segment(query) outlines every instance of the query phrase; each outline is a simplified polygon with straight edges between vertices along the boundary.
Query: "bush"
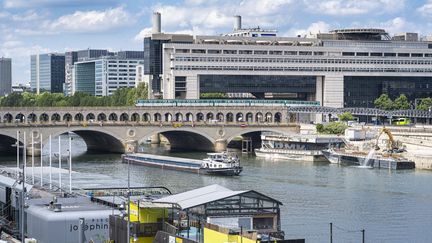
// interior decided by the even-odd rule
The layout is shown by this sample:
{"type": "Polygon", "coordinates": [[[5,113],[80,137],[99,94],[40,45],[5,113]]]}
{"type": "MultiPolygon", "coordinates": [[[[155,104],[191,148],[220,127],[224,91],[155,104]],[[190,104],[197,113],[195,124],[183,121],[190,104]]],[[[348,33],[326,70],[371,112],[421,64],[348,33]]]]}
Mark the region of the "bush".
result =
{"type": "Polygon", "coordinates": [[[341,122],[332,122],[325,125],[321,124],[317,124],[316,127],[318,133],[329,134],[343,134],[348,126],[345,124],[341,122]]]}

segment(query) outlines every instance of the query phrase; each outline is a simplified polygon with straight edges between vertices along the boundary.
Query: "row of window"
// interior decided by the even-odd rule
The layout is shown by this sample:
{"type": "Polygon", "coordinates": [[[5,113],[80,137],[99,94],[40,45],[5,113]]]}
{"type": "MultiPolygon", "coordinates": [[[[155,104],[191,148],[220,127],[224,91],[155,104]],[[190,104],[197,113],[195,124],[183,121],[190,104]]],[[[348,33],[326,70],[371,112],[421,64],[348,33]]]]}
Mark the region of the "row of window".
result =
{"type": "Polygon", "coordinates": [[[333,55],[342,56],[363,56],[372,57],[414,57],[432,57],[432,53],[400,53],[378,52],[334,52],[312,51],[295,51],[267,50],[234,50],[206,49],[176,49],[176,53],[180,53],[182,54],[186,53],[203,54],[221,54],[238,55],[236,54],[245,55],[286,55],[290,56],[294,55],[307,56],[329,56],[333,55]]]}
{"type": "Polygon", "coordinates": [[[416,65],[432,65],[432,60],[405,60],[393,59],[389,60],[375,59],[312,59],[304,58],[306,59],[278,58],[250,58],[228,57],[176,57],[172,60],[180,62],[235,62],[258,63],[316,63],[329,64],[327,63],[336,64],[393,64],[416,65]]]}
{"type": "Polygon", "coordinates": [[[428,73],[432,72],[432,68],[364,68],[342,67],[281,67],[273,66],[269,67],[243,66],[195,66],[179,65],[175,65],[174,70],[183,70],[187,71],[192,70],[212,70],[235,71],[298,71],[321,72],[395,72],[428,73]]]}

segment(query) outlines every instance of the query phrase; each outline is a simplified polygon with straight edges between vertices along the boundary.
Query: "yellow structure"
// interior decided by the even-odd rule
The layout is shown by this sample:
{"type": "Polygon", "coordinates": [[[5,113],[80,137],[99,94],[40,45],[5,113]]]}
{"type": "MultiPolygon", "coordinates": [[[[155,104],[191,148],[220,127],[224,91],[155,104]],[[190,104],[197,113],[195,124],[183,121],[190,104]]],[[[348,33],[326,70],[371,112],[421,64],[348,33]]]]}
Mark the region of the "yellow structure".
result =
{"type": "Polygon", "coordinates": [[[229,230],[218,226],[216,225],[211,225],[207,224],[204,228],[204,243],[227,243],[225,242],[234,243],[255,243],[260,242],[256,240],[256,234],[243,234],[243,236],[237,235],[233,235],[229,234],[229,230]]]}
{"type": "MultiPolygon", "coordinates": [[[[145,224],[150,223],[156,223],[161,222],[162,219],[168,217],[168,211],[166,208],[167,204],[160,204],[148,202],[139,202],[139,207],[137,202],[131,202],[130,207],[130,219],[132,223],[137,222],[145,224]]],[[[155,237],[151,236],[152,237],[139,237],[135,240],[132,236],[129,243],[152,243],[155,237]]]]}

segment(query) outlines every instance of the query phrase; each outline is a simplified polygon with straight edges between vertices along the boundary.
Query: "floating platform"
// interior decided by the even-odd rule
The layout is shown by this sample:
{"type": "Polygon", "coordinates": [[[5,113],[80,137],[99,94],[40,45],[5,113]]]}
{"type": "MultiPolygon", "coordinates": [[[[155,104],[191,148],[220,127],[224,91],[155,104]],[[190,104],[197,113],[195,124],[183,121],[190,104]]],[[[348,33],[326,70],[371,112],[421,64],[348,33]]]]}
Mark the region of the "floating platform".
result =
{"type": "Polygon", "coordinates": [[[340,164],[345,165],[352,165],[357,166],[366,165],[375,168],[379,168],[395,170],[411,169],[415,169],[415,164],[414,162],[404,158],[386,157],[381,156],[377,156],[371,157],[366,163],[367,157],[366,159],[367,155],[349,153],[341,151],[328,150],[324,150],[323,153],[326,158],[332,163],[340,164]]]}

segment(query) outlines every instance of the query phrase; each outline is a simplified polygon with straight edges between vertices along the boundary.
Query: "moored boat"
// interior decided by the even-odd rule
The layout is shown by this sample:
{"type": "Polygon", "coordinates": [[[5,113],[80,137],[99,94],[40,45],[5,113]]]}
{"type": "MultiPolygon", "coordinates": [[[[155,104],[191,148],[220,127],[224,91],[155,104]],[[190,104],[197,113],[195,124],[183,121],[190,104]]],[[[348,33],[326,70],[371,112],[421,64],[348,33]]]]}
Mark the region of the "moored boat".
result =
{"type": "Polygon", "coordinates": [[[344,165],[355,166],[365,166],[373,168],[382,168],[395,170],[406,169],[415,169],[415,164],[414,162],[399,156],[378,154],[377,155],[369,153],[369,154],[362,153],[356,152],[349,152],[342,150],[329,149],[322,151],[324,156],[332,163],[344,165]]]}
{"type": "Polygon", "coordinates": [[[295,160],[300,161],[321,162],[325,162],[327,161],[326,157],[322,154],[322,150],[327,148],[330,144],[334,146],[340,146],[344,142],[340,137],[332,136],[303,135],[289,135],[291,136],[269,133],[261,135],[262,144],[261,148],[255,150],[255,155],[258,157],[263,157],[273,159],[295,160]]]}
{"type": "Polygon", "coordinates": [[[221,153],[209,153],[207,158],[200,160],[167,156],[156,155],[136,153],[132,154],[126,154],[122,156],[122,161],[125,163],[131,162],[130,163],[166,169],[176,170],[204,174],[215,175],[234,176],[239,175],[242,171],[239,158],[236,156],[232,156],[225,152],[221,153]]]}

